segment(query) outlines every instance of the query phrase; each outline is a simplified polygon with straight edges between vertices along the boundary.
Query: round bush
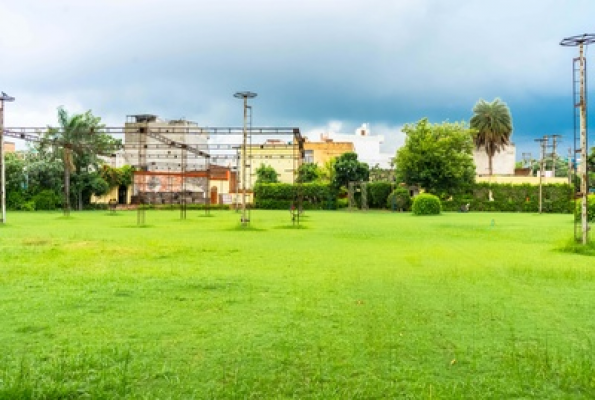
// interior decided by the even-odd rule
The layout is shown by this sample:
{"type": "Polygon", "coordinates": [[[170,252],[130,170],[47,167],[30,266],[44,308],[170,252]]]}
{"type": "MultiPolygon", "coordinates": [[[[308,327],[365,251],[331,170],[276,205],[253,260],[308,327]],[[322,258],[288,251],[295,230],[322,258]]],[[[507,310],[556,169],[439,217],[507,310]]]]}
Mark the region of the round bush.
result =
{"type": "Polygon", "coordinates": [[[390,194],[387,199],[387,208],[390,210],[396,211],[398,210],[409,211],[411,206],[411,197],[407,188],[399,187],[394,190],[390,194]]]}
{"type": "Polygon", "coordinates": [[[424,193],[414,197],[413,201],[412,210],[415,215],[437,215],[441,213],[441,203],[438,197],[431,194],[424,193]]]}

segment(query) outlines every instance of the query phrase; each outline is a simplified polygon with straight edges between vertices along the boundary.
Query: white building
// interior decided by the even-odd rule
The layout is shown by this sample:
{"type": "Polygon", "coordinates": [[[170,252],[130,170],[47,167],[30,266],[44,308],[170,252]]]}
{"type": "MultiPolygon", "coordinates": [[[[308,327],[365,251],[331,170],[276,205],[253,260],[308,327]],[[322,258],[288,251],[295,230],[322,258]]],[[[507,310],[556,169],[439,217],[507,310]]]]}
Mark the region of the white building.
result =
{"type": "MultiPolygon", "coordinates": [[[[512,143],[509,145],[504,147],[500,152],[496,152],[492,158],[493,175],[514,175],[516,158],[516,146],[512,143]]],[[[484,147],[478,149],[474,149],[473,156],[476,167],[476,176],[489,176],[489,158],[484,147]]]]}
{"type": "Polygon", "coordinates": [[[358,155],[358,161],[367,163],[371,167],[378,165],[380,168],[387,169],[391,168],[391,161],[395,154],[383,153],[381,151],[381,146],[384,142],[384,136],[380,135],[371,136],[370,131],[369,124],[364,123],[357,129],[354,134],[344,134],[331,132],[323,135],[322,140],[331,139],[336,142],[350,142],[354,144],[355,151],[358,155]]]}

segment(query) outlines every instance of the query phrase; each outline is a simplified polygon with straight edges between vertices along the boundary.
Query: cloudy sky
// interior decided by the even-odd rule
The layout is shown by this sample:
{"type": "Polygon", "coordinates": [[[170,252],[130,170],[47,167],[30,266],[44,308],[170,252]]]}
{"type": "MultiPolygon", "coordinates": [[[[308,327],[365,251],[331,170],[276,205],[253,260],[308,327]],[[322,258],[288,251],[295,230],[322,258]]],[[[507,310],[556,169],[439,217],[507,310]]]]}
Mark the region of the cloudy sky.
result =
{"type": "Polygon", "coordinates": [[[350,133],[362,123],[369,122],[373,133],[385,135],[386,151],[393,152],[404,139],[399,127],[427,116],[432,122],[468,120],[476,100],[502,98],[510,107],[514,123],[513,141],[517,144],[517,159],[525,152],[539,153],[534,139],[547,134],[564,134],[561,146],[566,153],[572,137],[572,58],[578,55],[578,49],[558,46],[561,38],[595,31],[595,1],[587,0],[266,0],[0,0],[0,88],[18,100],[6,107],[5,122],[7,126],[36,126],[56,123],[56,108],[61,105],[74,112],[90,109],[109,125],[121,126],[128,114],[151,113],[170,119],[186,118],[207,126],[242,126],[242,102],[232,97],[234,92],[248,90],[259,94],[252,102],[255,126],[297,126],[314,137],[328,129],[350,133]]]}

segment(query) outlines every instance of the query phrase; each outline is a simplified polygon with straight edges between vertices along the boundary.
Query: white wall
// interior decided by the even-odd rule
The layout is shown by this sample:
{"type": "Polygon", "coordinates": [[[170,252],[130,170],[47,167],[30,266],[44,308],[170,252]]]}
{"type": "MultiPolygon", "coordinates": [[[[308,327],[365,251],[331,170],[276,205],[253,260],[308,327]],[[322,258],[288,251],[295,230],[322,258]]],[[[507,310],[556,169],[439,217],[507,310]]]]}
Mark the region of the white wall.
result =
{"type": "MultiPolygon", "coordinates": [[[[496,152],[492,159],[493,175],[514,175],[515,164],[516,160],[516,148],[514,144],[511,144],[499,152],[496,152]]],[[[473,156],[476,167],[476,176],[485,176],[489,175],[489,159],[483,147],[479,149],[474,149],[473,156]]]]}

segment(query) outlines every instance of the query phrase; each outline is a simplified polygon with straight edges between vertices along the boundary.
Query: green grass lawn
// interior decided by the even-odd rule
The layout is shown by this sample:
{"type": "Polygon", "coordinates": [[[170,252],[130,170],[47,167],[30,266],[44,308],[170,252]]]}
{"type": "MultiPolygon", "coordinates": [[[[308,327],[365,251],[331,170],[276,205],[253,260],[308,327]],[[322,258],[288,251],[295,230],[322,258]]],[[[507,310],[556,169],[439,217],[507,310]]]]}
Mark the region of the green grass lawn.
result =
{"type": "Polygon", "coordinates": [[[299,229],[292,227],[287,211],[253,211],[250,230],[239,228],[240,215],[232,211],[192,212],[182,221],[177,211],[147,211],[145,227],[136,226],[136,211],[114,214],[99,211],[75,213],[66,219],[58,213],[8,213],[8,224],[0,227],[0,399],[37,398],[256,398],[413,398],[417,399],[488,398],[595,398],[595,258],[559,251],[574,234],[571,215],[453,213],[432,217],[387,213],[307,212],[299,229]]]}

